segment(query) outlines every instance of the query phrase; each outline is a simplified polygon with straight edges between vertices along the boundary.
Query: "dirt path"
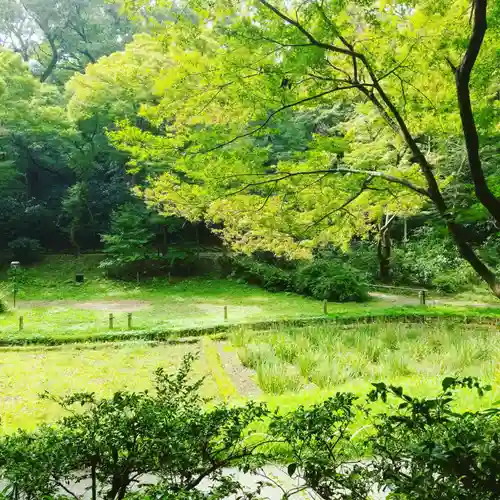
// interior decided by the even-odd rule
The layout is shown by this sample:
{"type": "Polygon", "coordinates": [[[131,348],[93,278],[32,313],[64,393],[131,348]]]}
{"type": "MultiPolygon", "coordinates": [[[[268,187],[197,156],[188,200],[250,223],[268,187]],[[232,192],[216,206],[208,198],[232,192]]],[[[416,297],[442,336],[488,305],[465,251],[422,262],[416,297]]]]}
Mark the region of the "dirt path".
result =
{"type": "MultiPolygon", "coordinates": [[[[388,294],[377,292],[370,292],[369,295],[376,299],[386,301],[396,305],[419,305],[419,298],[410,296],[388,294]]],[[[479,308],[494,307],[494,304],[482,303],[476,302],[443,298],[441,299],[429,299],[425,300],[427,305],[447,305],[465,307],[475,307],[479,308]]]]}
{"type": "Polygon", "coordinates": [[[224,369],[231,379],[239,394],[252,398],[260,395],[262,391],[254,381],[255,372],[247,367],[243,366],[238,356],[236,351],[227,348],[231,345],[227,342],[217,342],[217,347],[221,362],[224,369]]]}

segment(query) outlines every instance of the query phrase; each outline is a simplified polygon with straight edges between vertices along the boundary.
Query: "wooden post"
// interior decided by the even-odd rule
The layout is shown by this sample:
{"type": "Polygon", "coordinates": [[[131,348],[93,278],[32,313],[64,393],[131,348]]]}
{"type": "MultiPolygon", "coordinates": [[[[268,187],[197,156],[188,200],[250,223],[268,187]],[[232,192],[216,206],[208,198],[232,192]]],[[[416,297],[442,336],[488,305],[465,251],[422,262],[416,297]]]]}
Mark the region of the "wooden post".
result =
{"type": "Polygon", "coordinates": [[[328,303],[326,299],[324,300],[323,301],[323,312],[326,316],[328,313],[328,309],[327,305],[328,303]]]}
{"type": "Polygon", "coordinates": [[[228,309],[226,304],[224,307],[224,321],[227,321],[228,319],[228,309]]]}
{"type": "Polygon", "coordinates": [[[426,292],[425,290],[421,290],[420,292],[419,290],[419,297],[420,305],[425,305],[426,303],[426,292]]]}
{"type": "Polygon", "coordinates": [[[128,330],[131,330],[132,328],[132,313],[129,312],[127,317],[128,321],[128,330]]]}
{"type": "Polygon", "coordinates": [[[110,313],[109,316],[109,329],[111,330],[113,329],[114,317],[112,313],[110,313]]]}
{"type": "Polygon", "coordinates": [[[19,318],[19,331],[22,331],[24,328],[24,318],[25,317],[21,316],[19,318]]]}
{"type": "Polygon", "coordinates": [[[136,276],[137,284],[141,283],[140,282],[140,275],[139,271],[137,271],[136,276]]]}

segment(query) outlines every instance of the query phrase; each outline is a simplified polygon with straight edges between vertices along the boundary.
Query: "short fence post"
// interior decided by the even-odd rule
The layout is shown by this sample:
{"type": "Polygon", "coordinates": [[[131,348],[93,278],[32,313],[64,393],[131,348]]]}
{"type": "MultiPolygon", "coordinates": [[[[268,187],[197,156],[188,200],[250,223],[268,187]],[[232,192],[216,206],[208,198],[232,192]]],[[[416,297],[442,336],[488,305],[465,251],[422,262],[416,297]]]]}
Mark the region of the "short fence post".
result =
{"type": "Polygon", "coordinates": [[[138,285],[140,282],[140,274],[138,270],[136,274],[136,279],[138,285]]]}
{"type": "Polygon", "coordinates": [[[228,309],[226,304],[224,307],[224,321],[227,321],[228,319],[228,309]]]}
{"type": "Polygon", "coordinates": [[[328,313],[328,309],[327,305],[328,303],[326,299],[324,300],[323,301],[323,312],[326,316],[328,313]]]}
{"type": "Polygon", "coordinates": [[[19,331],[22,331],[24,328],[24,318],[25,317],[21,316],[19,318],[19,331]]]}
{"type": "Polygon", "coordinates": [[[114,317],[112,313],[110,313],[109,316],[109,329],[111,330],[113,329],[114,317]]]}
{"type": "Polygon", "coordinates": [[[128,329],[131,330],[132,328],[132,313],[128,313],[128,318],[127,316],[128,322],[128,329]]]}
{"type": "Polygon", "coordinates": [[[425,290],[421,290],[420,292],[419,290],[419,297],[420,305],[425,305],[426,303],[426,292],[425,290]]]}

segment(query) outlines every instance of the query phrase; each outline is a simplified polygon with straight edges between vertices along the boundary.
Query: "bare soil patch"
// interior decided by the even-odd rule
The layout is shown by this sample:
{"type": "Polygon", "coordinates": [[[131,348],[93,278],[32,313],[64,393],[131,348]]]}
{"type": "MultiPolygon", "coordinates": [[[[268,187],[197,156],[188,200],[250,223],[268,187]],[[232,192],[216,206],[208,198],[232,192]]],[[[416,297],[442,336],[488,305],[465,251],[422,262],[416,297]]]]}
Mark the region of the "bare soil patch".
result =
{"type": "Polygon", "coordinates": [[[134,312],[144,310],[149,308],[153,305],[150,302],[137,300],[102,300],[84,301],[80,302],[76,301],[52,300],[53,301],[43,300],[33,300],[31,301],[24,301],[20,302],[19,307],[23,309],[42,308],[63,308],[87,310],[105,311],[114,312],[134,312]]]}
{"type": "MultiPolygon", "coordinates": [[[[410,296],[389,294],[374,292],[370,292],[370,296],[377,299],[382,300],[398,305],[419,305],[419,298],[410,296]]],[[[427,298],[426,303],[428,305],[444,305],[470,307],[491,307],[492,304],[474,302],[470,301],[450,299],[445,298],[437,299],[427,298]]]]}

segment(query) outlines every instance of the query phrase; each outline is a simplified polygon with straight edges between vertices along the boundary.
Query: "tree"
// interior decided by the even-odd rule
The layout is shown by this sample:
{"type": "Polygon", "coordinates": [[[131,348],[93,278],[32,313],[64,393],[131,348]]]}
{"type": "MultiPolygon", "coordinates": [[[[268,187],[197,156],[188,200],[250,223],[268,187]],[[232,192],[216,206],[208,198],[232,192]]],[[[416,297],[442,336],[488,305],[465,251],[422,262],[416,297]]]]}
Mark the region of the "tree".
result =
{"type": "Polygon", "coordinates": [[[151,255],[152,251],[151,244],[155,236],[155,233],[152,226],[151,215],[142,204],[137,202],[123,205],[120,209],[114,212],[112,217],[111,224],[110,233],[102,236],[106,252],[112,256],[115,262],[123,264],[130,263],[146,259],[151,255]]]}
{"type": "Polygon", "coordinates": [[[95,63],[100,57],[121,49],[131,36],[135,29],[132,23],[119,13],[119,7],[96,0],[60,0],[52,3],[39,0],[2,0],[3,19],[0,23],[0,35],[4,45],[20,53],[25,61],[32,61],[33,70],[39,75],[41,82],[51,80],[62,84],[75,72],[83,72],[89,63],[95,63]]]}
{"type": "MultiPolygon", "coordinates": [[[[144,192],[153,204],[166,212],[180,210],[194,219],[209,208],[224,222],[228,241],[238,240],[241,246],[278,237],[285,247],[310,245],[306,236],[296,229],[298,215],[329,206],[320,216],[306,218],[305,227],[333,212],[359,208],[352,213],[353,233],[366,234],[383,213],[408,213],[427,203],[441,217],[461,254],[496,295],[500,297],[499,280],[472,249],[471,236],[448,201],[447,187],[452,182],[442,167],[448,137],[464,133],[470,178],[478,202],[498,224],[500,203],[479,159],[479,138],[495,134],[494,112],[497,108],[498,35],[499,13],[493,4],[488,10],[486,0],[475,0],[470,7],[465,0],[418,1],[411,7],[397,3],[277,2],[257,0],[248,5],[237,2],[215,2],[212,8],[201,8],[196,1],[188,5],[199,17],[179,15],[161,34],[177,69],[159,80],[158,86],[165,89],[160,104],[146,108],[144,114],[157,129],[153,136],[126,127],[114,134],[114,141],[142,163],[170,163],[169,171],[144,192]],[[266,169],[267,153],[253,150],[252,137],[272,135],[274,120],[285,113],[311,105],[331,105],[341,95],[355,106],[356,112],[344,133],[348,146],[339,148],[335,141],[318,137],[305,154],[266,169]],[[309,204],[295,212],[289,210],[290,199],[309,188],[309,204]],[[281,207],[284,200],[289,203],[287,217],[281,207]],[[486,17],[490,19],[491,30],[486,31],[486,17]],[[199,200],[200,209],[188,206],[199,200]],[[471,94],[475,103],[475,115],[471,108],[471,94]]],[[[331,225],[331,232],[345,231],[345,222],[331,225]]]]}
{"type": "Polygon", "coordinates": [[[5,237],[4,244],[18,237],[34,237],[45,243],[51,241],[54,245],[62,238],[56,225],[60,200],[67,186],[73,182],[73,176],[70,165],[75,143],[78,139],[77,131],[67,119],[61,98],[54,86],[42,85],[30,73],[28,68],[19,55],[0,49],[0,140],[1,161],[0,187],[2,210],[2,233],[5,237]]]}

